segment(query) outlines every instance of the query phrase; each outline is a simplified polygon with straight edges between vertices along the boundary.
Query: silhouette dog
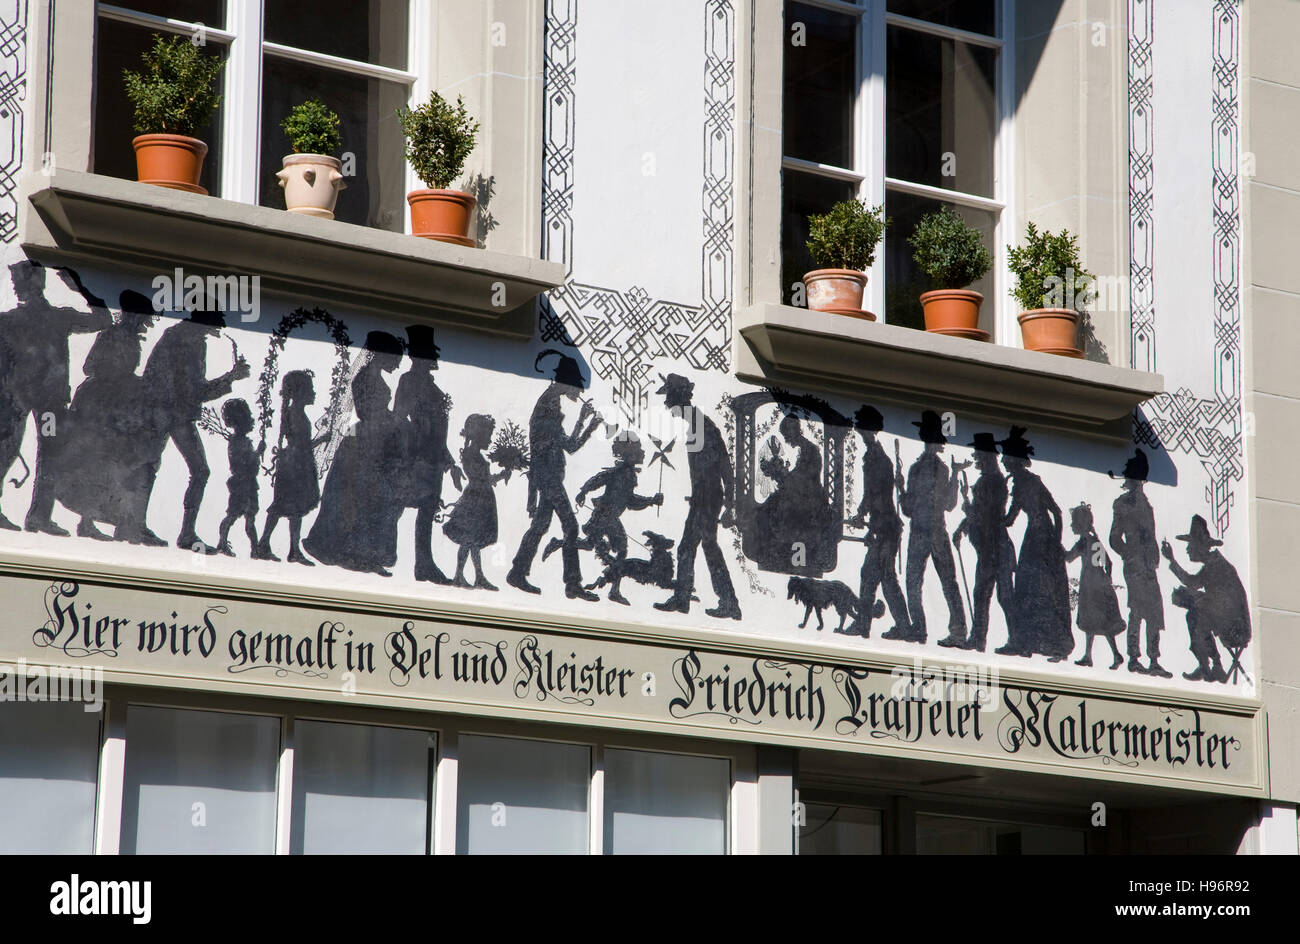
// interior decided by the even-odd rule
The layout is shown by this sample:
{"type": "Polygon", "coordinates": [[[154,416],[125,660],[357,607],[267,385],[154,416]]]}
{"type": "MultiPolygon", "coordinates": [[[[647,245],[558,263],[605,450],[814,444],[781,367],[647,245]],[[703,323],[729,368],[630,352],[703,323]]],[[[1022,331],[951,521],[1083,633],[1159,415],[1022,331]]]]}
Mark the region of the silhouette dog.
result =
{"type": "Polygon", "coordinates": [[[850,616],[858,617],[860,609],[860,601],[850,588],[841,581],[831,581],[795,576],[791,576],[788,583],[788,599],[796,600],[805,607],[805,615],[798,628],[805,628],[814,609],[817,614],[819,631],[824,628],[823,611],[828,607],[832,607],[838,612],[840,620],[837,632],[843,630],[846,618],[850,616]]]}
{"type": "Polygon", "coordinates": [[[650,552],[650,559],[625,558],[613,560],[593,583],[587,585],[586,589],[591,590],[611,585],[609,600],[627,605],[628,601],[623,596],[620,589],[622,579],[631,579],[639,583],[669,590],[674,587],[674,562],[671,550],[675,541],[653,531],[644,531],[646,546],[650,552]]]}

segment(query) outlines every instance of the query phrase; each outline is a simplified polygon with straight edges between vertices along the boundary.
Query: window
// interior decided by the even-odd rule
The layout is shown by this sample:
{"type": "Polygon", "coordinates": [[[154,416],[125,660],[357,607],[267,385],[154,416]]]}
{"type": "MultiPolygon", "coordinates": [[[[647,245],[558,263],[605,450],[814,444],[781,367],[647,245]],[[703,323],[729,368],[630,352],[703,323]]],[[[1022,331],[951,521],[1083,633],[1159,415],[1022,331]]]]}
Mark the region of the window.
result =
{"type": "MultiPolygon", "coordinates": [[[[1001,167],[1006,109],[1001,102],[1010,79],[998,0],[788,0],[785,6],[782,234],[782,283],[785,303],[792,301],[794,284],[813,266],[806,249],[808,214],[825,212],[835,201],[856,197],[872,205],[883,202],[891,222],[869,284],[866,306],[885,322],[923,328],[919,294],[931,287],[915,268],[907,240],[921,215],[948,204],[981,232],[995,260],[1002,260],[1008,188],[1001,167]]],[[[980,327],[993,332],[1002,302],[998,272],[1004,267],[997,266],[973,288],[985,295],[980,327]]]]}
{"type": "Polygon", "coordinates": [[[611,749],[604,752],[604,850],[606,854],[724,854],[727,849],[727,818],[730,771],[726,759],[634,750],[611,749]]]}
{"type": "Polygon", "coordinates": [[[1086,853],[1086,838],[1083,830],[1063,827],[989,821],[954,816],[921,814],[916,817],[916,852],[921,854],[1030,855],[1044,854],[1057,855],[1081,855],[1086,853]]]}
{"type": "Polygon", "coordinates": [[[800,824],[798,840],[798,853],[802,855],[881,855],[883,850],[882,812],[877,809],[827,802],[809,802],[804,805],[804,819],[800,824]]]}
{"type": "Polygon", "coordinates": [[[401,232],[405,224],[404,196],[408,188],[403,138],[394,112],[410,100],[417,76],[407,68],[414,59],[409,0],[123,0],[122,5],[98,4],[93,165],[96,173],[135,179],[133,116],[120,79],[123,69],[136,69],[155,32],[189,37],[225,59],[221,105],[200,137],[210,146],[203,177],[208,192],[227,199],[283,208],[283,196],[274,175],[291,149],[279,124],[291,107],[311,97],[319,98],[340,115],[347,190],[335,213],[340,220],[401,232]]]}

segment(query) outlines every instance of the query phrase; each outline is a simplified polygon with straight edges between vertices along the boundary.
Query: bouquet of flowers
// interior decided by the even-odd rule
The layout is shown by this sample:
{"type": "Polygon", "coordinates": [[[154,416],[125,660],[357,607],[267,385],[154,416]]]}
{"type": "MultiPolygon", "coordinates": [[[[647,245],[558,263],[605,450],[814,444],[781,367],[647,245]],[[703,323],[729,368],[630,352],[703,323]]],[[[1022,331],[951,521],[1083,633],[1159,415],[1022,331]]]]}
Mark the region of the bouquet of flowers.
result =
{"type": "Polygon", "coordinates": [[[500,466],[505,473],[504,481],[508,482],[513,472],[527,470],[529,466],[529,457],[527,436],[520,426],[511,421],[507,421],[498,428],[488,459],[500,466]]]}

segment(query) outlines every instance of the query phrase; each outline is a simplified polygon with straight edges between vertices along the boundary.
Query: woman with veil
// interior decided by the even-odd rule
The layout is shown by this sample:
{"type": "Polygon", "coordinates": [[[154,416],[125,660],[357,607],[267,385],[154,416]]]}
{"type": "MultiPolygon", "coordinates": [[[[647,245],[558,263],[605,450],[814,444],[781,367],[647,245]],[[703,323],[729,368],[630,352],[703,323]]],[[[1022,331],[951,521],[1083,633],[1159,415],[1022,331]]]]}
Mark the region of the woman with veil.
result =
{"type": "Polygon", "coordinates": [[[384,376],[399,367],[404,349],[399,338],[385,332],[373,331],[367,335],[362,362],[351,383],[352,404],[358,422],[339,441],[326,444],[326,456],[329,466],[317,517],[302,546],[315,560],[353,570],[389,576],[396,559],[397,524],[404,506],[387,479],[400,474],[401,444],[400,430],[389,406],[393,392],[384,376]]]}

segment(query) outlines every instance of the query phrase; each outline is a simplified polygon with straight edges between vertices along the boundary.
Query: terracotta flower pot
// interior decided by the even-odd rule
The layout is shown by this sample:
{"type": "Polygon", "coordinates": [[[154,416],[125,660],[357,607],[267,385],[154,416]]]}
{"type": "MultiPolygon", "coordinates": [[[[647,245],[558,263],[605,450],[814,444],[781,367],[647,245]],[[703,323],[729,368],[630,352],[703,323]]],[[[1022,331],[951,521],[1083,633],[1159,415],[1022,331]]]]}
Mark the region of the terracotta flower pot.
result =
{"type": "Polygon", "coordinates": [[[206,195],[208,191],[199,185],[203,162],[208,150],[207,145],[199,139],[175,134],[146,134],[134,137],[133,142],[137,162],[138,180],[143,183],[206,195]]]}
{"type": "Polygon", "coordinates": [[[953,333],[957,336],[966,336],[970,332],[978,332],[979,312],[983,297],[981,293],[965,289],[943,289],[926,292],[920,295],[920,301],[923,307],[926,331],[942,333],[953,333]]]}
{"type": "Polygon", "coordinates": [[[819,269],[806,273],[803,278],[808,309],[848,315],[875,321],[874,315],[861,309],[867,278],[865,272],[843,269],[819,269]]]}
{"type": "Polygon", "coordinates": [[[334,219],[333,211],[340,191],[346,187],[338,158],[326,155],[302,153],[284,156],[282,169],[275,174],[284,190],[287,211],[328,219],[334,219]]]}
{"type": "Polygon", "coordinates": [[[1079,313],[1071,309],[1047,308],[1024,312],[1017,316],[1022,329],[1022,336],[1025,349],[1081,358],[1082,352],[1077,345],[1079,313]]]}
{"type": "Polygon", "coordinates": [[[472,247],[476,245],[475,240],[468,236],[477,201],[473,195],[461,191],[421,189],[409,192],[407,197],[411,212],[412,233],[417,236],[472,247]]]}

